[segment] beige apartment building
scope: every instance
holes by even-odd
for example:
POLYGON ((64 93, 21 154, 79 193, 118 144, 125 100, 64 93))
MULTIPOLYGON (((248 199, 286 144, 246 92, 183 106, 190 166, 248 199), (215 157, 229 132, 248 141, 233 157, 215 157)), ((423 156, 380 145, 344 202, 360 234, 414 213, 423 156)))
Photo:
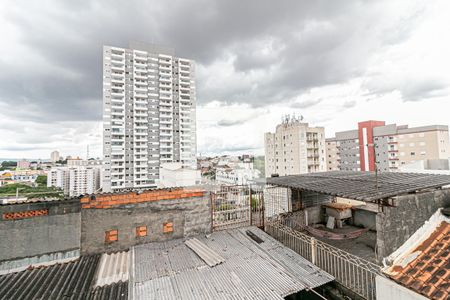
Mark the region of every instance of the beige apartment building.
POLYGON ((327 139, 326 155, 327 163, 327 170, 368 170, 373 171, 375 167, 380 171, 396 171, 403 166, 421 161, 425 161, 448 160, 450 156, 450 148, 448 126, 442 125, 434 125, 408 128, 408 125, 401 125, 391 124, 385 125, 383 121, 365 121, 358 124, 358 130, 354 130, 342 132, 337 132, 335 138, 327 139))
POLYGON ((317 172, 326 170, 325 152, 325 135, 323 127, 309 127, 309 123, 304 123, 295 118, 286 118, 281 124, 277 125, 275 133, 265 133, 265 173, 267 177, 276 174, 280 176, 317 172))
POLYGON ((325 139, 326 149, 326 170, 329 171, 333 171, 340 170, 339 165, 340 159, 339 155, 338 142, 335 138, 325 139))
MULTIPOLYGON (((396 170, 401 166, 425 160, 435 160, 442 159, 447 160, 450 156, 450 152, 448 126, 436 125, 431 126, 415 127, 416 128, 397 127, 396 132, 391 132, 386 135, 375 135, 375 142, 381 146, 383 139, 389 141, 388 146, 382 151, 383 147, 379 147, 380 149, 377 154, 377 163, 380 169, 385 171, 389 170, 391 171, 396 170), (387 156, 385 151, 387 147, 387 156)), ((377 131, 375 127, 374 131, 377 131)))

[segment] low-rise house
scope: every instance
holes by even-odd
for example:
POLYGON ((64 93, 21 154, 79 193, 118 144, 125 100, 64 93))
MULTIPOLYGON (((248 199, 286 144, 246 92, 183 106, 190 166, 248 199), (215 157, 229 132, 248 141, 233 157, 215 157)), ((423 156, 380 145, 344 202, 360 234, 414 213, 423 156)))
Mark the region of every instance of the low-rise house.
POLYGON ((256 179, 260 177, 260 171, 253 168, 253 162, 240 162, 232 164, 219 166, 216 169, 216 180, 218 183, 232 185, 246 185, 256 179))
POLYGON ((387 265, 383 271, 390 279, 382 277, 377 277, 377 298, 385 300, 410 299, 415 299, 419 300, 424 299, 445 300, 450 298, 450 270, 449 266, 450 260, 450 224, 450 209, 444 210, 440 209, 420 228, 398 249, 383 261, 387 265))
POLYGON ((158 185, 159 188, 175 187, 179 187, 192 186, 197 185, 201 183, 201 175, 200 170, 194 169, 187 167, 183 166, 182 163, 163 163, 160 167, 160 179, 158 185))

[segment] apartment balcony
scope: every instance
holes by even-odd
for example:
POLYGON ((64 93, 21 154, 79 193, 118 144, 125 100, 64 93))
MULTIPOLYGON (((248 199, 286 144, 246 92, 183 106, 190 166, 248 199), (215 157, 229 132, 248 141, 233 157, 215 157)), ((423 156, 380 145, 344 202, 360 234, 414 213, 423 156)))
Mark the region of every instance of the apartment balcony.
POLYGON ((125 56, 124 58, 124 52, 118 53, 120 52, 111 52, 111 59, 118 60, 124 60, 125 56))
POLYGON ((172 77, 162 76, 160 76, 159 79, 160 82, 168 83, 172 83, 172 77))
POLYGON ((190 70, 182 67, 182 68, 179 69, 179 71, 180 75, 185 76, 189 76, 190 72, 190 70))
POLYGON ((120 72, 124 72, 125 70, 125 66, 124 64, 120 65, 115 64, 111 64, 111 70, 120 72))
POLYGON ((185 82, 186 83, 190 83, 190 77, 187 75, 189 72, 187 72, 187 74, 186 73, 182 73, 180 72, 179 76, 181 83, 185 82))
POLYGON ((134 161, 144 162, 148 161, 148 158, 146 157, 141 157, 139 158, 134 158, 134 161))
POLYGON ((125 81, 124 77, 115 77, 111 76, 111 82, 113 83, 120 84, 124 84, 125 82, 125 81))
MULTIPOLYGON (((137 136, 143 136, 147 137, 148 135, 148 131, 144 130, 146 131, 140 132, 134 132, 134 135, 137 136)), ((136 127, 135 129, 137 129, 136 127)))

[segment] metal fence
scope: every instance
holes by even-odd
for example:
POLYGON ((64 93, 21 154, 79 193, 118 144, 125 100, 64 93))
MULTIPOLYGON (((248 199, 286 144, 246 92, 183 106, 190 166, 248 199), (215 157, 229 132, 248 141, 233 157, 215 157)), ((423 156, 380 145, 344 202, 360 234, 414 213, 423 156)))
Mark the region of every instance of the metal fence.
POLYGON ((241 186, 235 185, 233 186, 221 186, 215 191, 211 192, 212 220, 213 231, 235 228, 252 225, 260 227, 264 227, 264 199, 263 188, 252 186, 241 186))
POLYGON ((291 228, 282 221, 278 220, 265 223, 265 231, 273 237, 305 258, 323 270, 334 276, 340 284, 366 299, 372 300, 376 298, 376 287, 375 279, 377 275, 383 276, 381 272, 380 266, 377 265, 344 251, 291 228))

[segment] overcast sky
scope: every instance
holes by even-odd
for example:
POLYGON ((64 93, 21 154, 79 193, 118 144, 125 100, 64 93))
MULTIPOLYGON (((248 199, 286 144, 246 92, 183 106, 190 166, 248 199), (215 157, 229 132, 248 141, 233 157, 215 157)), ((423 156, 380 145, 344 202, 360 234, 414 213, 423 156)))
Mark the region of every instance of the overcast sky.
POLYGON ((313 126, 325 126, 327 136, 333 136, 335 131, 355 129, 359 120, 378 119, 391 123, 417 125, 450 124, 450 16, 450 0, 425 1, 349 1, 271 1, 253 0, 111 1, 39 1, 1 0, 0 8, 0 158, 48 158, 52 150, 59 150, 62 155, 85 155, 89 143, 91 156, 101 156, 102 82, 102 45, 126 47, 130 39, 175 47, 178 56, 195 60, 197 65, 197 106, 198 152, 204 154, 263 153, 263 133, 274 129, 283 114, 300 114, 313 126))

